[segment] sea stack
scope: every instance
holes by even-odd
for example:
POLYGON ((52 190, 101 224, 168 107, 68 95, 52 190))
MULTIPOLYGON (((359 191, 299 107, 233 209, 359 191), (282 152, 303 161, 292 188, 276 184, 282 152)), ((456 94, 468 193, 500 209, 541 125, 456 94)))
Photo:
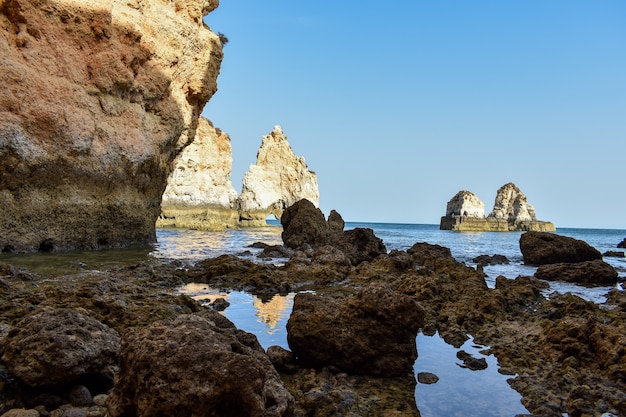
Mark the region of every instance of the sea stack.
POLYGON ((202 230, 221 230, 238 225, 239 216, 236 207, 237 194, 231 182, 232 162, 232 150, 230 138, 226 133, 214 127, 210 121, 201 116, 199 121, 195 139, 176 159, 175 168, 171 173, 161 202, 161 214, 156 222, 158 227, 178 227, 202 230))
POLYGON ((174 158, 194 138, 200 112, 218 88, 216 82, 222 59, 222 42, 203 22, 203 17, 217 7, 218 0, 160 1, 122 0, 13 0, 0 3, 0 85, 4 86, 0 99, 0 249, 4 252, 22 252, 110 248, 155 241, 155 222, 160 212, 160 202, 174 158))
POLYGON ((498 190, 495 200, 493 209, 488 216, 484 218, 484 204, 472 193, 468 191, 459 191, 448 203, 446 213, 441 219, 440 230, 477 231, 530 231, 553 232, 557 230, 551 222, 537 220, 534 207, 527 202, 527 198, 515 184, 507 183, 498 190), (482 214, 480 209, 482 203, 482 214))
POLYGON ((299 157, 294 154, 281 127, 277 125, 270 133, 262 138, 262 144, 258 151, 256 165, 251 165, 249 171, 244 174, 242 192, 238 199, 238 207, 241 226, 256 226, 265 225, 267 217, 272 214, 279 220, 284 210, 299 200, 307 199, 317 207, 319 206, 319 192, 316 174, 307 167, 304 157, 299 157))

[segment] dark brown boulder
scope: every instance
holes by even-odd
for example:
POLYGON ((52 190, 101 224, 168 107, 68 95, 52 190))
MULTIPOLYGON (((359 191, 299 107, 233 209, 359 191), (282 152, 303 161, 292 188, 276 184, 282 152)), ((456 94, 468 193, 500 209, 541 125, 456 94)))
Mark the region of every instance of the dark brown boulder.
POLYGON ((410 248, 406 251, 408 252, 418 264, 423 265, 426 259, 431 258, 452 258, 451 252, 449 248, 434 244, 430 244, 425 242, 417 242, 410 248))
POLYGON ((534 275, 537 278, 552 281, 558 281, 571 282, 589 285, 611 285, 617 283, 618 274, 615 268, 601 260, 590 261, 575 263, 559 263, 539 266, 534 275))
POLYGON ((365 261, 371 261, 382 254, 386 254, 386 248, 381 238, 376 237, 372 229, 368 228, 357 228, 345 231, 334 239, 332 245, 344 253, 350 260, 351 264, 355 266, 365 261))
POLYGON ((343 221, 338 213, 332 212, 328 222, 326 220, 321 210, 308 200, 302 199, 295 203, 284 211, 281 217, 281 223, 283 228, 282 237, 284 243, 287 247, 294 248, 299 248, 306 244, 315 247, 322 246, 330 243, 333 237, 337 234, 341 233, 343 229, 343 221))
POLYGON ((61 308, 43 310, 25 318, 9 331, 1 343, 0 349, 3 353, 2 360, 11 374, 29 387, 48 387, 62 388, 80 380, 86 385, 111 388, 113 381, 113 376, 117 363, 120 341, 118 333, 104 324, 75 310, 61 308))
POLYGON ((232 327, 218 327, 211 317, 219 313, 205 311, 205 317, 198 315, 182 315, 173 320, 158 321, 145 328, 126 332, 123 337, 120 355, 120 373, 116 375, 115 386, 108 399, 108 407, 111 417, 130 416, 142 417, 155 416, 167 417, 188 416, 237 416, 274 417, 291 415, 293 407, 293 398, 283 385, 278 374, 258 342, 255 336, 232 327))
POLYGON ((572 263, 602 259, 602 254, 597 250, 584 241, 551 233, 543 232, 527 232, 521 235, 519 243, 525 264, 536 265, 541 265, 565 262, 572 263))
POLYGON ((617 248, 626 248, 626 238, 624 238, 621 242, 617 244, 617 248))
POLYGON ((289 346, 301 365, 317 367, 334 366, 349 373, 391 377, 405 375, 412 372, 413 364, 417 356, 415 338, 424 321, 424 311, 418 303, 408 296, 394 292, 388 284, 380 283, 372 283, 347 300, 343 300, 307 293, 296 294, 292 313, 287 324, 288 340, 289 346))
POLYGON ((495 254, 491 256, 489 255, 480 255, 472 259, 474 260, 472 261, 482 266, 490 265, 494 265, 509 264, 510 262, 508 258, 503 255, 495 254))

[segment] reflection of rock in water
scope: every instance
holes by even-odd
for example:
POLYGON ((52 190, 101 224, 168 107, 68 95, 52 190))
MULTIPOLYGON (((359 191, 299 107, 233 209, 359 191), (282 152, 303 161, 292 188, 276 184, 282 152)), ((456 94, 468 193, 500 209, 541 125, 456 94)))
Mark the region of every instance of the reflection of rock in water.
POLYGON ((288 294, 287 296, 275 295, 272 299, 267 302, 264 302, 254 295, 253 304, 256 310, 256 315, 272 329, 276 327, 280 320, 288 314, 287 309, 292 305, 294 294, 288 294))
POLYGON ((212 289, 203 283, 189 283, 182 287, 180 291, 184 294, 189 296, 193 298, 202 304, 205 305, 213 303, 218 299, 223 299, 228 303, 227 299, 230 297, 230 293, 212 289))

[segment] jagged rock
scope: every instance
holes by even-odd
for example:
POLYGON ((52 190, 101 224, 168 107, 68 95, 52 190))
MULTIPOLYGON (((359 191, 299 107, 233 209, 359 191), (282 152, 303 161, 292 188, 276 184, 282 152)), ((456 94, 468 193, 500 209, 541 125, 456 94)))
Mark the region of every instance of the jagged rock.
POLYGON ((526 232, 520 236, 519 244, 525 264, 538 265, 549 264, 565 262, 570 263, 589 261, 602 258, 602 254, 597 250, 584 241, 551 233, 535 232, 526 232))
POLYGON ((311 201, 303 199, 296 202, 285 210, 281 217, 281 223, 283 228, 282 239, 285 245, 291 248, 298 248, 305 244, 315 247, 323 246, 330 243, 334 237, 343 231, 338 228, 343 225, 343 221, 338 213, 332 214, 327 222, 320 209, 315 206, 311 201))
POLYGON ((492 212, 484 218, 484 204, 472 193, 468 191, 460 191, 448 202, 446 215, 441 218, 440 225, 440 230, 479 231, 541 231, 548 232, 557 231, 553 223, 537 220, 533 206, 528 204, 526 196, 512 183, 507 183, 498 190, 492 212))
POLYGON ((123 337, 120 355, 120 371, 116 377, 115 386, 107 401, 109 412, 112 417, 129 416, 145 417, 150 416, 175 417, 183 415, 278 417, 291 415, 293 407, 293 398, 283 385, 278 374, 254 335, 237 329, 230 322, 228 327, 221 327, 211 318, 220 314, 208 310, 202 315, 182 315, 173 320, 158 321, 145 328, 126 332, 123 337))
POLYGON ((457 358, 461 360, 463 363, 461 367, 469 369, 474 371, 477 370, 482 370, 487 369, 488 365, 485 358, 476 358, 470 354, 463 350, 461 350, 456 353, 457 358))
POLYGON ((612 285, 617 282, 618 274, 614 267, 599 259, 591 261, 573 263, 560 263, 540 265, 534 275, 537 278, 552 281, 559 281, 572 282, 589 285, 612 285))
POLYGON ((625 239, 621 241, 621 242, 617 244, 617 248, 626 248, 626 238, 623 238, 625 239))
POLYGON ((511 183, 507 183, 498 190, 496 196, 493 209, 488 217, 515 223, 516 222, 528 222, 537 220, 533 206, 527 202, 527 198, 515 184, 511 183))
POLYGON ((301 365, 324 366, 333 366, 350 373, 378 376, 401 376, 411 372, 417 355, 415 340, 417 332, 424 322, 424 311, 418 303, 408 296, 394 292, 388 284, 374 283, 363 288, 355 295, 344 301, 308 293, 297 294, 294 299, 293 310, 287 324, 287 337, 289 346, 301 365))
POLYGON ((332 245, 344 253, 349 258, 352 265, 356 266, 365 261, 371 261, 382 254, 386 254, 387 250, 381 238, 376 237, 372 229, 366 228, 356 228, 354 229, 345 231, 334 238, 332 245))
POLYGON ((61 387, 80 381, 84 384, 99 387, 111 387, 117 363, 120 340, 118 333, 102 323, 75 310, 59 308, 41 311, 25 318, 8 332, 7 336, 1 341, 0 351, 4 352, 2 359, 11 375, 30 387, 61 387))
POLYGON ((461 190, 447 203, 446 216, 453 217, 462 217, 479 218, 481 219, 485 217, 485 205, 474 193, 465 190, 461 190))
POLYGON ((203 22, 203 17, 218 6, 218 0, 162 1, 122 0, 11 0, 0 3, 0 82, 4 88, 0 98, 0 250, 18 252, 115 247, 155 241, 155 222, 160 212, 160 201, 173 160, 194 136, 199 114, 217 88, 216 80, 222 59, 222 46, 219 38, 203 22))
POLYGON ((508 258, 503 255, 495 254, 491 256, 489 255, 479 255, 471 260, 481 266, 492 265, 509 264, 510 262, 508 258))
POLYGON ((423 265, 427 258, 442 258, 453 259, 451 252, 449 248, 434 244, 430 244, 425 242, 416 242, 412 247, 407 250, 407 253, 410 254, 417 264, 423 265))
POLYGON ((194 141, 182 151, 175 160, 175 168, 170 174, 161 205, 161 214, 158 219, 157 226, 166 227, 182 227, 201 230, 217 230, 238 226, 239 216, 236 206, 237 193, 231 183, 232 161, 232 149, 229 136, 212 125, 210 121, 202 117, 199 120, 194 141))
POLYGON ((237 201, 241 224, 245 226, 265 225, 266 218, 272 213, 279 220, 285 209, 300 200, 307 199, 317 207, 319 203, 319 194, 316 174, 308 169, 303 157, 297 157, 293 152, 280 126, 275 126, 271 133, 263 137, 261 146, 258 151, 256 165, 251 165, 249 171, 244 174, 242 191, 237 201))

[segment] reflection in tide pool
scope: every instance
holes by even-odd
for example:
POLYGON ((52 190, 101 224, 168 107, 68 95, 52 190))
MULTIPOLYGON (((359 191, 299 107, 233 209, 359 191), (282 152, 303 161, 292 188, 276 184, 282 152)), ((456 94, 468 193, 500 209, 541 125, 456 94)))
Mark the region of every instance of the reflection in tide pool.
POLYGON ((285 296, 275 295, 268 301, 264 301, 253 295, 238 291, 225 292, 212 289, 205 284, 191 283, 182 287, 180 291, 205 304, 211 303, 218 298, 225 298, 230 304, 223 313, 229 319, 240 329, 256 335, 259 342, 265 350, 270 346, 275 345, 288 349, 286 329, 286 323, 292 311, 294 292, 285 296))
POLYGON ((446 343, 439 335, 431 336, 426 336, 420 333, 417 337, 418 358, 414 366, 416 375, 420 372, 431 372, 439 377, 438 382, 430 385, 418 383, 415 392, 416 402, 422 417, 458 416, 467 417, 492 417, 511 416, 528 413, 521 401, 521 395, 508 385, 507 379, 514 377, 502 375, 498 371, 497 359, 492 355, 484 355, 480 353, 486 347, 474 345, 472 338, 468 340, 458 349, 446 343), (461 367, 462 361, 458 360, 456 355, 461 349, 477 358, 485 358, 488 365, 487 369, 474 371, 461 367))
MULTIPOLYGON (((440 380, 433 385, 417 384, 415 392, 416 403, 423 417, 455 416, 497 417, 528 413, 520 402, 521 396, 509 386, 506 380, 512 377, 501 375, 498 371, 497 359, 493 355, 487 356, 480 353, 485 347, 474 345, 471 339, 458 349, 445 343, 442 338, 437 335, 429 337, 420 333, 416 339, 419 356, 414 366, 415 373, 428 372, 436 374, 440 380), (460 367, 456 354, 461 349, 477 358, 485 358, 488 365, 487 370, 473 371, 460 367)), ((232 304, 222 313, 240 329, 255 334, 264 350, 275 344, 288 350, 286 324, 293 307, 294 292, 286 296, 275 295, 271 300, 264 302, 256 296, 236 291, 226 292, 213 289, 204 284, 186 284, 180 291, 204 303, 211 302, 220 297, 228 300, 232 304)))

